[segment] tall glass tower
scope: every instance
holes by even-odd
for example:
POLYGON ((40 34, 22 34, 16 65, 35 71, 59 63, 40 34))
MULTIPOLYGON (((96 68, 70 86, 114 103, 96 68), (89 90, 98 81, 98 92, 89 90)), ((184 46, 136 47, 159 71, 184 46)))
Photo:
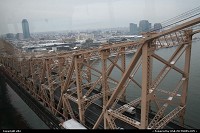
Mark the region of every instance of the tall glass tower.
POLYGON ((22 20, 22 24, 23 34, 25 39, 30 38, 29 25, 27 20, 25 19, 22 20))

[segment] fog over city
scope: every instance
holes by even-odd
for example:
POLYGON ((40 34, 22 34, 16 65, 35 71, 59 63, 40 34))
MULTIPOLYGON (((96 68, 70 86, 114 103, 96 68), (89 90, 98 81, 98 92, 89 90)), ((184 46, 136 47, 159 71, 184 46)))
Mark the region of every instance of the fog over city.
POLYGON ((27 19, 29 23, 31 33, 32 32, 59 31, 69 30, 90 29, 110 28, 117 27, 128 27, 131 22, 138 24, 140 20, 148 20, 152 23, 161 22, 168 19, 178 15, 192 9, 200 5, 200 0, 0 0, 0 34, 11 33, 22 33, 22 24, 21 26, 22 19, 27 19))

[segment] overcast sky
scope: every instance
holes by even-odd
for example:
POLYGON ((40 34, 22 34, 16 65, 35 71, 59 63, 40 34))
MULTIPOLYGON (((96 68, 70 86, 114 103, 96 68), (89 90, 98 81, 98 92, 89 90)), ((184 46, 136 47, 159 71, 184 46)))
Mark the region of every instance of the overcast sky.
POLYGON ((128 27, 131 22, 138 24, 140 20, 145 19, 152 23, 161 22, 185 12, 194 8, 200 6, 200 0, 0 0, 0 34, 9 33, 22 33, 22 28, 21 23, 24 18, 28 20, 30 29, 30 32, 60 31, 67 30, 83 29, 100 28, 125 27, 128 27))

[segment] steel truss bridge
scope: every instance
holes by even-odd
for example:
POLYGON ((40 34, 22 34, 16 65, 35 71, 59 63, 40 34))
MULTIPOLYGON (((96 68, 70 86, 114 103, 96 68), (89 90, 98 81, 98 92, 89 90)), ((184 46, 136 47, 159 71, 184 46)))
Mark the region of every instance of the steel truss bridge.
POLYGON ((82 50, 58 53, 20 53, 19 51, 9 52, 12 48, 8 46, 8 42, 1 41, 7 49, 5 53, 0 55, 1 71, 9 75, 11 80, 15 81, 21 88, 27 92, 61 122, 73 118, 88 128, 95 129, 99 128, 110 129, 117 129, 118 127, 144 129, 160 129, 164 128, 175 119, 179 119, 180 125, 184 126, 184 116, 186 109, 187 93, 188 89, 190 65, 192 40, 192 36, 200 31, 194 28, 200 23, 200 18, 198 17, 184 22, 178 25, 159 32, 148 32, 143 39, 133 42, 125 42, 114 44, 106 44, 94 49, 82 50), (173 88, 165 89, 159 86, 171 70, 180 76, 179 80, 173 88), (156 51, 173 45, 175 49, 168 59, 157 54, 156 51), (152 76, 154 68, 153 61, 155 60, 162 64, 162 69, 158 71, 156 76, 152 76), (128 114, 127 111, 131 107, 137 108, 135 116, 128 114), (183 66, 179 66, 175 65, 182 56, 184 60, 183 66), (129 102, 126 98, 127 93, 134 96, 129 102), (132 53, 130 62, 126 62, 127 58, 129 53, 132 53), (136 75, 141 75, 141 81, 136 80, 136 75), (154 115, 150 114, 152 107, 154 107, 154 115), (117 78, 113 76, 115 70, 118 74, 117 78), (131 91, 127 92, 128 87, 131 91))

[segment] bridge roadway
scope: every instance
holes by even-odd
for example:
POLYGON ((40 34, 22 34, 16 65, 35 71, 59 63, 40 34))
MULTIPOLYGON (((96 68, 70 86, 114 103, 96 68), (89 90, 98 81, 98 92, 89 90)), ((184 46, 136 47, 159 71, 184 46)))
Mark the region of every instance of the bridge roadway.
MULTIPOLYGON (((60 122, 58 118, 58 117, 55 116, 45 107, 37 100, 33 97, 29 93, 19 86, 18 85, 12 78, 12 77, 0 69, 1 71, 0 75, 4 77, 5 80, 12 88, 25 102, 47 125, 48 126, 53 129, 61 129, 63 128, 59 126, 60 122)), ((85 113, 85 117, 86 123, 85 123, 87 128, 92 128, 98 118, 101 113, 102 109, 102 103, 101 99, 100 99, 93 103, 86 109, 85 113)), ((133 115, 126 112, 123 113, 123 114, 132 118, 138 121, 140 121, 140 109, 138 108, 136 108, 136 114, 133 115)), ((128 129, 134 129, 133 127, 126 123, 118 120, 116 118, 116 125, 121 128, 128 129)), ((164 128, 169 129, 184 129, 184 128, 172 122, 171 122, 164 128)), ((77 104, 72 101, 70 101, 70 103, 73 109, 75 115, 78 116, 78 108, 77 104)), ((57 92, 56 90, 55 97, 56 102, 58 102, 58 98, 60 94, 58 90, 57 92)), ((152 111, 149 115, 150 119, 149 117, 150 121, 154 116, 154 114, 152 111)), ((91 93, 96 94, 100 92, 97 90, 95 90, 91 93)), ((103 129, 103 122, 102 122, 99 127, 101 129, 103 129)), ((122 105, 126 104, 122 102, 120 100, 118 104, 122 105)), ((83 91, 85 94, 88 88, 84 88, 83 91)))
MULTIPOLYGON (((86 125, 88 128, 92 128, 96 121, 100 115, 102 110, 102 99, 98 99, 87 108, 85 112, 86 125)), ((115 119, 115 124, 116 122, 117 127, 125 129, 137 129, 132 126, 124 122, 117 119, 115 119)), ((141 112, 140 108, 136 107, 136 114, 131 114, 127 112, 124 112, 123 115, 125 115, 129 117, 138 121, 140 121, 140 112, 141 112)), ((185 128, 172 122, 169 122, 165 129, 185 129, 185 128)), ((72 101, 70 101, 70 103, 72 107, 75 114, 76 115, 78 116, 78 105, 72 101)), ((149 114, 149 121, 150 121, 154 118, 155 114, 155 112, 151 111, 149 114)), ((119 107, 124 105, 125 104, 127 103, 120 101, 119 101, 117 106, 119 107)), ((93 90, 92 95, 99 93, 101 93, 97 90, 93 90)), ((85 94, 86 93, 88 89, 86 88, 83 89, 83 94, 85 94)), ((103 122, 100 123, 99 128, 103 129, 103 122)), ((59 92, 55 93, 55 97, 60 97, 59 96, 59 92)), ((55 100, 59 100, 56 98, 55 98, 55 100)))

